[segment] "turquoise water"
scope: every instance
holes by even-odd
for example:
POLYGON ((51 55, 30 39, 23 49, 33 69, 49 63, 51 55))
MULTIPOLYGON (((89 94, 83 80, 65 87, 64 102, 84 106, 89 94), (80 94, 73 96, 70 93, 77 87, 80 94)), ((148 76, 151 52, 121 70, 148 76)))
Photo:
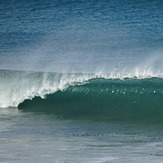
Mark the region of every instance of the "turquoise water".
MULTIPOLYGON (((162 99, 163 97, 163 82, 162 78, 136 79, 122 79, 124 80, 117 79, 113 79, 95 78, 86 81, 85 83, 72 83, 66 88, 62 90, 57 90, 53 93, 45 96, 45 98, 37 97, 31 100, 26 100, 18 105, 19 109, 26 111, 26 110, 34 112, 42 112, 50 114, 51 113, 64 118, 98 120, 121 120, 126 122, 130 121, 154 123, 162 123, 163 115, 162 117, 163 111, 162 109, 163 105, 162 99)), ((78 75, 73 75, 77 78, 78 78, 78 75)), ((52 88, 54 85, 51 85, 52 88)))
POLYGON ((111 0, 61 0, 47 1, 39 0, 29 1, 7 0, 0 3, 0 162, 10 162, 14 163, 23 162, 65 162, 70 162, 127 163, 133 162, 146 163, 161 163, 163 159, 163 135, 162 131, 163 127, 163 53, 163 23, 162 19, 163 11, 163 2, 159 0, 148 1, 142 0, 129 1, 111 0))

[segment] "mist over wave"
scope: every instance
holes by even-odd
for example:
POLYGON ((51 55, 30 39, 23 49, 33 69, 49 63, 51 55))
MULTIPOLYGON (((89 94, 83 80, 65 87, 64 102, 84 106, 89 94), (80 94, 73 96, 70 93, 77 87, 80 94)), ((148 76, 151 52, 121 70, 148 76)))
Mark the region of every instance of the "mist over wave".
MULTIPOLYGON (((0 73, 1 76, 0 81, 0 91, 2 92, 0 96, 0 107, 16 107, 22 102, 27 99, 31 99, 37 96, 44 98, 46 95, 54 93, 58 91, 64 91, 71 86, 79 85, 83 85, 90 82, 93 79, 97 80, 97 81, 101 79, 112 80, 118 80, 123 81, 122 86, 126 81, 127 83, 127 79, 136 80, 138 85, 139 85, 139 81, 146 79, 158 78, 160 80, 158 80, 160 85, 159 92, 163 91, 161 86, 162 82, 163 74, 159 73, 155 74, 149 71, 140 72, 139 73, 137 69, 134 73, 121 73, 116 70, 110 73, 64 73, 42 72, 35 72, 21 71, 1 70, 0 73)), ((156 85, 157 84, 157 80, 153 80, 154 85, 156 81, 156 85)), ((144 88, 144 85, 140 86, 140 87, 144 88)), ((111 92, 115 90, 110 90, 111 92)), ((109 84, 108 87, 110 87, 109 84)), ((101 90, 103 89, 102 87, 101 90)), ((157 90, 152 90, 155 91, 157 90)))

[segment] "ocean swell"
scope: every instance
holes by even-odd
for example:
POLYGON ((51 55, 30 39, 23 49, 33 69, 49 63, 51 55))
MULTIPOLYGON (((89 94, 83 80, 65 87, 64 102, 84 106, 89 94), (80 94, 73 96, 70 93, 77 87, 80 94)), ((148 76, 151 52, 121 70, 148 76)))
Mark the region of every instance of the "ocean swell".
POLYGON ((26 100, 17 107, 20 109, 26 111, 38 112, 54 114, 59 117, 81 119, 85 118, 89 119, 110 120, 127 120, 146 121, 155 122, 162 121, 163 115, 163 80, 159 78, 141 79, 126 79, 122 80, 118 79, 114 79, 94 78, 96 79, 91 79, 86 82, 79 85, 72 85, 63 90, 59 90, 52 94, 47 95, 44 99, 37 97, 31 100, 26 100))
POLYGON ((159 74, 154 75, 148 74, 143 74, 135 75, 134 73, 128 74, 122 74, 114 72, 105 74, 101 73, 95 74, 87 73, 67 73, 63 74, 61 73, 31 72, 7 70, 1 70, 0 73, 1 76, 0 81, 0 108, 11 107, 17 107, 23 111, 27 111, 47 113, 51 113, 63 118, 72 118, 105 119, 109 120, 114 119, 143 120, 158 121, 163 119, 163 77, 159 74))

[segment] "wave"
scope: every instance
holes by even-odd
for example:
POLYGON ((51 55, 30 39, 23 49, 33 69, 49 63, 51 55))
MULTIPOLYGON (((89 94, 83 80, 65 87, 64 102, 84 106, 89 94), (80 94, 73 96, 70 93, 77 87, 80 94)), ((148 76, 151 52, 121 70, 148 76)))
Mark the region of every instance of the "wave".
POLYGON ((163 78, 160 76, 137 76, 106 74, 69 74, 33 72, 15 71, 4 70, 0 72, 1 76, 0 81, 0 90, 2 93, 0 96, 0 107, 17 107, 21 110, 25 111, 40 112, 54 114, 59 117, 68 118, 86 118, 91 119, 114 120, 132 120, 141 121, 162 122, 163 116, 163 78))
POLYGON ((140 80, 136 79, 128 79, 124 80, 114 79, 92 79, 83 85, 79 85, 69 86, 66 90, 62 91, 58 91, 52 94, 47 96, 44 100, 39 97, 36 97, 32 100, 27 100, 19 105, 19 109, 30 111, 35 111, 48 113, 52 113, 59 116, 66 118, 81 118, 109 120, 121 120, 119 119, 128 120, 141 120, 155 121, 162 120, 163 116, 163 79, 154 78, 152 79, 144 79, 140 80))

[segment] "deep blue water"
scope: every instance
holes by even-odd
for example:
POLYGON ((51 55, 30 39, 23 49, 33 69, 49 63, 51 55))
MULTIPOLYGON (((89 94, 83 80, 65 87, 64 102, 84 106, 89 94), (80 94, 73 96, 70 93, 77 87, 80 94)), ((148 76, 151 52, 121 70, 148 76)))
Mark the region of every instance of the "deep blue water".
POLYGON ((1 40, 0 45, 0 65, 1 69, 24 69, 48 71, 82 71, 86 72, 93 71, 111 71, 114 67, 119 66, 120 68, 133 67, 145 62, 152 56, 159 55, 159 59, 162 57, 163 33, 163 24, 162 20, 163 10, 163 3, 161 0, 153 1, 137 0, 133 1, 105 0, 100 1, 96 0, 84 0, 42 1, 16 1, 2 1, 0 5, 1 18, 0 35, 1 40))

